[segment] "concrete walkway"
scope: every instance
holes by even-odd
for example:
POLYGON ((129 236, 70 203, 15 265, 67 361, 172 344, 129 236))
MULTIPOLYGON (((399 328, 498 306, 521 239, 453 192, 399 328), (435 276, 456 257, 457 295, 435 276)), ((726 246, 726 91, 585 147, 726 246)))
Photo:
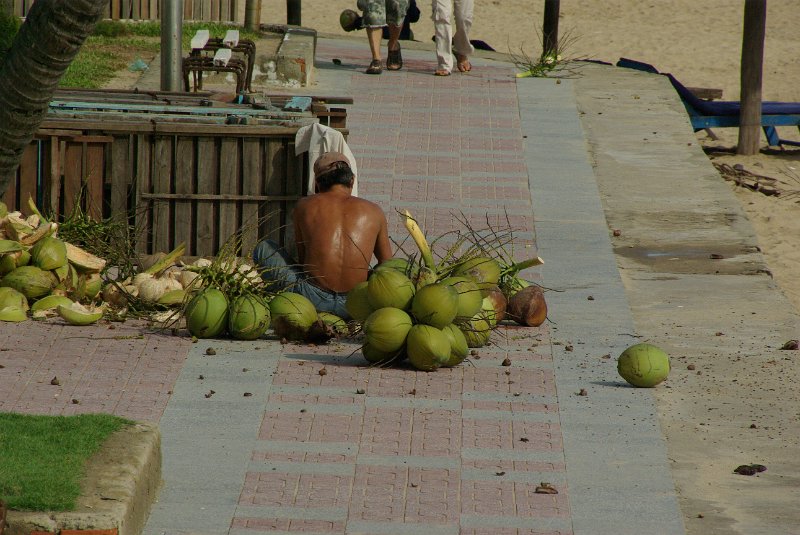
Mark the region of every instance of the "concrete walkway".
MULTIPOLYGON (((606 66, 587 65, 577 80, 515 79, 513 64, 476 57, 472 73, 435 78, 433 52, 406 49, 404 70, 371 77, 363 73, 367 57, 366 41, 319 39, 315 93, 355 97, 348 111, 349 144, 358 159, 361 194, 388 211, 392 236, 400 242, 407 234, 396 211, 410 209, 430 237, 470 225, 477 228, 513 226, 515 259, 541 255, 547 264, 527 274, 548 287, 549 321, 540 328, 503 327, 467 364, 433 373, 364 367, 355 342, 338 342, 322 348, 266 341, 203 340, 193 345, 177 337, 137 336, 135 325, 108 332, 32 324, 0 324, 0 404, 0 410, 60 414, 100 410, 161 423, 164 485, 145 530, 145 534, 237 534, 268 533, 558 535, 680 534, 685 532, 652 391, 629 388, 616 375, 615 356, 640 339, 620 274, 598 185, 598 147, 604 141, 591 114, 613 123, 614 106, 596 110, 592 101, 613 92, 621 74, 606 66), (535 493, 541 482, 552 483, 557 495, 535 493), (51 375, 59 375, 61 386, 50 385, 51 375)), ((668 85, 650 87, 652 114, 633 113, 625 118, 642 131, 660 128, 659 151, 640 152, 645 143, 604 146, 603 153, 656 168, 678 167, 688 176, 709 170, 686 140, 692 137, 668 85)), ((641 181, 644 198, 657 199, 658 185, 641 181)))
POLYGON ((650 392, 621 387, 612 360, 601 360, 632 343, 634 330, 612 252, 571 84, 544 80, 516 81, 511 64, 476 60, 473 74, 433 77, 434 62, 429 52, 406 51, 404 70, 376 76, 363 75, 364 42, 321 40, 317 52, 317 92, 354 96, 355 104, 348 110, 349 143, 359 162, 361 195, 381 204, 390 216, 390 233, 399 241, 407 234, 395 211, 409 209, 432 237, 462 228, 461 218, 477 228, 513 226, 517 260, 539 253, 547 260, 544 270, 528 274, 566 292, 548 292, 552 322, 539 329, 506 329, 468 365, 431 374, 362 367, 355 343, 341 343, 319 349, 261 341, 248 344, 208 341, 193 345, 162 419, 165 485, 146 533, 277 533, 454 534, 683 533, 683 527, 650 392), (560 491, 556 496, 534 492, 540 482, 549 482, 560 491), (586 300, 591 294, 605 309, 599 323, 595 304, 586 300), (582 362, 586 350, 593 355, 590 375, 582 362), (591 396, 575 395, 585 387, 591 396), (205 355, 209 345, 217 355, 205 355))

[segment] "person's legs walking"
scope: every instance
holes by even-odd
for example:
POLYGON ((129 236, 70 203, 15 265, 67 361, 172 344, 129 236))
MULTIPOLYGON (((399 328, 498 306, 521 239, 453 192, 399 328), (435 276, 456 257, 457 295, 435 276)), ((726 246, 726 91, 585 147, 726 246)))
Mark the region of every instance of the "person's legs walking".
POLYGON ((358 0, 358 7, 363 11, 363 23, 366 30, 372 60, 366 71, 367 74, 380 74, 382 71, 382 65, 380 47, 382 36, 382 29, 386 24, 386 9, 385 0, 358 0))
POLYGON ((454 48, 456 53, 458 69, 462 72, 467 72, 471 70, 471 64, 468 59, 474 52, 474 48, 469 39, 469 34, 471 29, 473 18, 473 14, 474 0, 454 0, 454 7, 455 11, 454 15, 456 30, 454 36, 454 48))
POLYGON ((452 0, 432 0, 432 19, 434 24, 437 65, 436 75, 449 75, 453 67, 452 47, 451 43, 453 38, 451 20, 451 15, 453 7, 452 0))
POLYGON ((402 28, 409 4, 409 0, 386 0, 386 20, 388 24, 389 36, 387 47, 387 59, 386 66, 388 70, 397 70, 401 69, 403 64, 399 39, 402 28))

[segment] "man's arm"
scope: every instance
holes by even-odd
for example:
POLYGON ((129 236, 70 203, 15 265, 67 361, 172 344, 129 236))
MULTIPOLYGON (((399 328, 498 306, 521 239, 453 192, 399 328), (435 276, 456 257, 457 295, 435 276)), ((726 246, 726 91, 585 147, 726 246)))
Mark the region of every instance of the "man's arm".
POLYGON ((388 236, 388 223, 385 216, 381 211, 381 224, 376 241, 374 253, 377 259, 378 263, 384 262, 386 260, 390 259, 393 255, 391 245, 388 236))

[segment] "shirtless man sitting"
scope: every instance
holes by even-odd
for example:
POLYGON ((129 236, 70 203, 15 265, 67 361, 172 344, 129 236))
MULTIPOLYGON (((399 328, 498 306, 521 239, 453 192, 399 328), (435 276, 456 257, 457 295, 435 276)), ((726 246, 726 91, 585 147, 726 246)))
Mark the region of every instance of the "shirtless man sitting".
POLYGON ((321 155, 314 165, 316 194, 300 199, 294 210, 294 229, 299 262, 295 262, 278 244, 270 240, 261 241, 253 252, 253 260, 262 269, 264 279, 271 282, 271 291, 287 290, 306 296, 319 311, 327 311, 349 320, 345 306, 346 294, 360 282, 367 280, 373 254, 379 263, 392 257, 386 217, 379 205, 351 195, 354 178, 346 156, 338 152, 328 152, 321 155))

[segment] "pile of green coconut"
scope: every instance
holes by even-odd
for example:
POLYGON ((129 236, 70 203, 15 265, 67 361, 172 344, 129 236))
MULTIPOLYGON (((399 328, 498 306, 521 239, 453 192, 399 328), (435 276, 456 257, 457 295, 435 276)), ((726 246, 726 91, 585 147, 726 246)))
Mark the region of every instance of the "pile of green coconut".
POLYGON ((488 344, 492 332, 505 318, 527 326, 538 326, 546 320, 547 307, 541 287, 519 277, 521 270, 543 263, 538 257, 516 263, 495 252, 494 243, 473 243, 458 254, 450 251, 434 261, 432 250, 414 218, 406 211, 404 223, 419 252, 391 259, 375 267, 367 281, 356 286, 347 296, 346 309, 351 317, 349 321, 329 313, 318 311, 306 297, 290 291, 271 293, 257 268, 239 258, 235 240, 213 259, 201 258, 188 263, 183 260, 185 249, 182 244, 122 279, 109 276, 105 260, 59 238, 57 224, 46 220, 30 202, 34 215, 24 218, 20 212, 9 213, 0 202, 0 321, 21 321, 59 316, 72 325, 89 325, 102 317, 119 318, 133 310, 149 312, 150 319, 173 328, 182 320, 192 337, 254 340, 265 336, 270 329, 281 340, 320 344, 341 336, 364 340, 361 350, 368 363, 382 366, 408 362, 416 369, 428 371, 460 364, 472 349, 488 344))
POLYGON ((103 317, 103 309, 90 304, 97 298, 102 286, 101 272, 105 266, 105 261, 72 244, 57 238, 58 225, 48 221, 37 212, 25 218, 20 212, 8 212, 6 205, 0 201, 0 321, 19 322, 32 318, 39 319, 58 315, 70 324, 87 325, 103 317))
POLYGON ((519 271, 543 263, 538 257, 519 263, 504 264, 504 260, 486 253, 486 249, 473 247, 458 257, 449 257, 437 264, 434 260, 431 249, 419 227, 407 211, 405 225, 420 251, 420 261, 416 262, 411 258, 395 258, 378 265, 366 282, 361 283, 348 294, 346 305, 348 312, 360 326, 364 334, 363 355, 370 364, 387 365, 407 361, 417 370, 428 371, 459 365, 468 355, 470 348, 480 348, 488 343, 493 330, 507 317, 522 325, 539 326, 546 320, 547 310, 542 288, 518 277, 519 271))

